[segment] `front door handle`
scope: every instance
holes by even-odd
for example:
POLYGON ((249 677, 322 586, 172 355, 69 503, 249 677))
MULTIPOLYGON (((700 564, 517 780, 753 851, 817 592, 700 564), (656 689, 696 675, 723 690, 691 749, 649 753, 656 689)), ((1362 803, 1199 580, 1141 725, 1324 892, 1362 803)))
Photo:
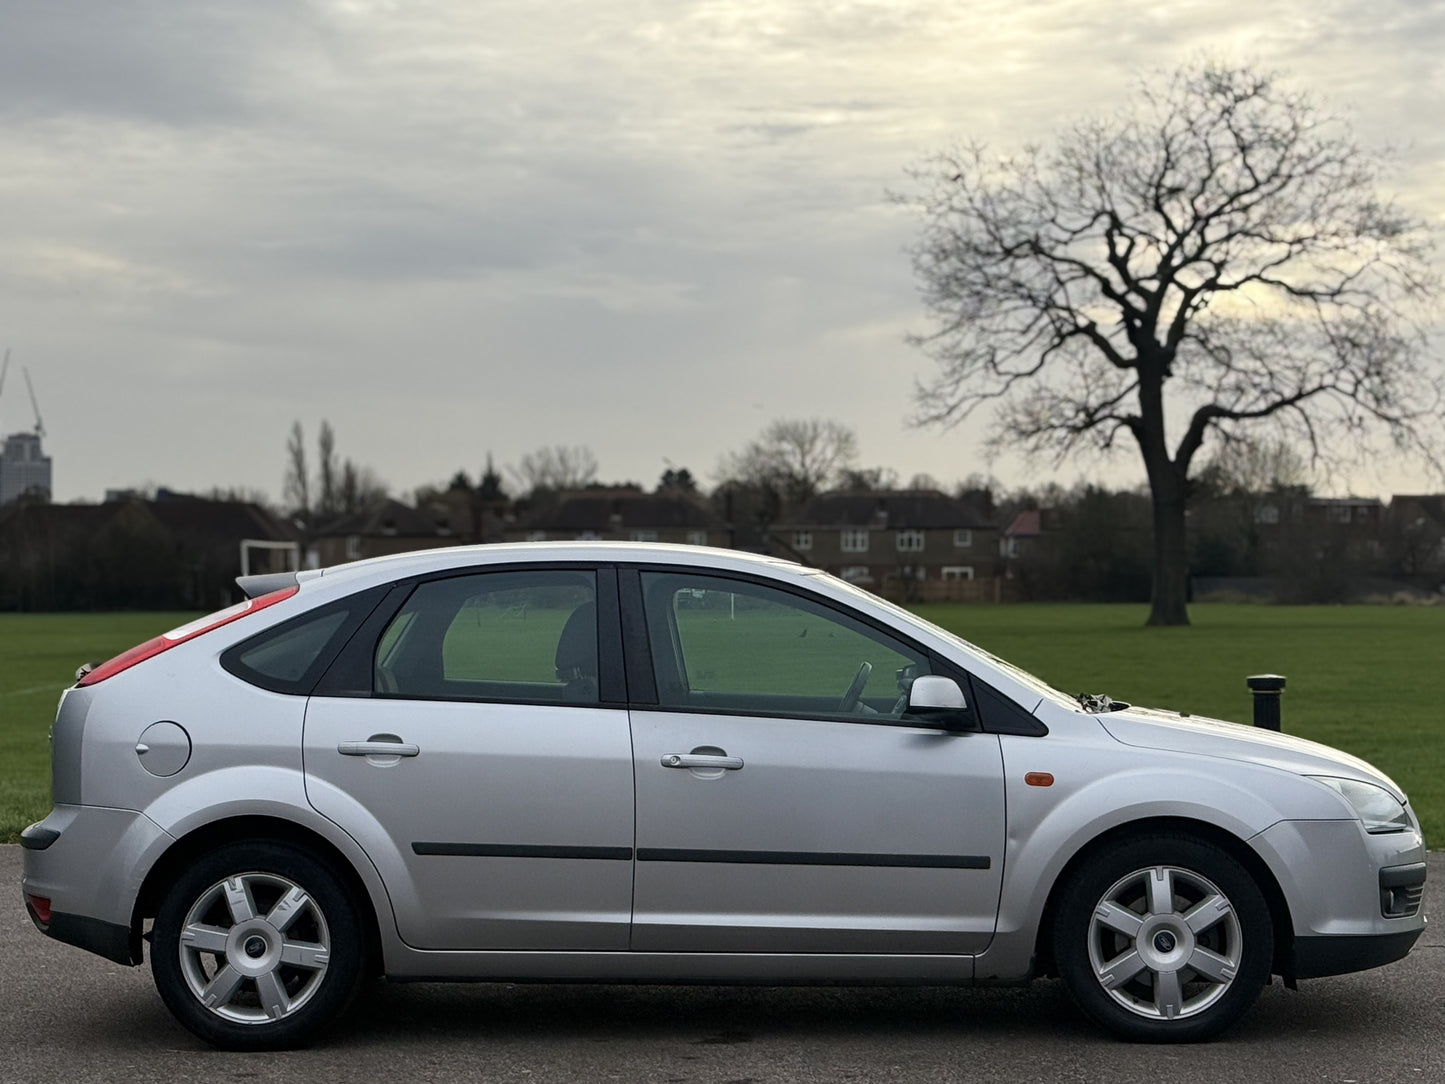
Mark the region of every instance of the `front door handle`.
POLYGON ((381 756, 414 757, 419 755, 420 749, 416 744, 398 742, 369 740, 371 741, 343 741, 336 746, 339 754, 349 756, 381 756))
POLYGON ((686 769, 741 770, 744 765, 743 758, 723 755, 669 753, 661 755, 661 766, 669 768, 686 769))

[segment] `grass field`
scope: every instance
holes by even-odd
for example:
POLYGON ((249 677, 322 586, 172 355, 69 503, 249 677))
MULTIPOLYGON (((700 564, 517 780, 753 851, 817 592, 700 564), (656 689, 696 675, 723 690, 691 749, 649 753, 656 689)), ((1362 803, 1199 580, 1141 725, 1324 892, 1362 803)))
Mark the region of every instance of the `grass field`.
MULTIPOLYGON (((1440 661, 1445 640, 1445 607, 1295 607, 1199 605, 1192 608, 1193 627, 1176 629, 1145 629, 1145 607, 1068 605, 962 606, 921 607, 922 614, 1070 692, 1105 692, 1118 699, 1246 722, 1253 712, 1244 676, 1269 671, 1290 679, 1283 703, 1284 730, 1347 750, 1375 763, 1409 791, 1432 846, 1445 845, 1445 670, 1440 661)), ((13 841, 24 824, 43 816, 49 804, 47 733, 60 690, 70 683, 79 663, 105 658, 186 620, 191 615, 188 614, 0 615, 0 740, 7 752, 0 759, 0 840, 13 841)))
POLYGON ((194 615, 155 613, 69 614, 56 615, 0 614, 0 743, 6 751, 0 757, 0 842, 14 842, 25 825, 43 816, 49 807, 49 729, 61 690, 73 683, 76 668, 85 662, 102 661, 136 644, 179 625, 194 615))

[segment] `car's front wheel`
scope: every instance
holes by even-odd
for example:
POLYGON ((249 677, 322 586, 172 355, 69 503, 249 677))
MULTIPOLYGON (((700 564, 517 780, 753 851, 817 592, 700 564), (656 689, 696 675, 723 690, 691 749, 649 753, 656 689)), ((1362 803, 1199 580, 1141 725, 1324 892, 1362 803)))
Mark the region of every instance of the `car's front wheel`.
POLYGON ((1214 845, 1188 836, 1153 835, 1132 840, 1094 855, 1065 887, 1056 912, 1053 946, 1061 977, 1081 1010, 1125 1039, 1154 1042, 1197 1041, 1213 1036, 1236 1021, 1253 1004, 1271 969, 1274 936, 1267 904, 1252 877, 1233 857, 1214 845))
POLYGON ((355 901, 327 865, 307 851, 276 842, 258 840, 233 844, 204 856, 179 878, 159 907, 152 933, 152 971, 160 995, 180 1022, 198 1036, 221 1048, 248 1050, 289 1048, 303 1044, 347 1007, 364 976, 364 938, 355 901))

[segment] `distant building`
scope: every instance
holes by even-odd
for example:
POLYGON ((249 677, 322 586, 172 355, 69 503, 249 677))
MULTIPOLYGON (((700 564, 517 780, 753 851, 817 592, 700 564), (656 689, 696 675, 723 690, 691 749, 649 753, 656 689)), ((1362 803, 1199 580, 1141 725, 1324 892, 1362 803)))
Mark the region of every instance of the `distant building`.
POLYGON ((417 550, 459 545, 469 540, 454 530, 445 511, 413 508, 389 498, 383 498, 356 512, 329 523, 315 533, 306 557, 306 567, 327 567, 356 560, 417 550))
POLYGON ((822 569, 886 597, 909 602, 960 601, 996 601, 999 596, 999 531, 987 496, 980 494, 968 500, 955 499, 933 489, 823 493, 771 529, 772 551, 822 569))
POLYGON ((663 542, 724 547, 730 544, 728 528, 696 496, 673 489, 650 493, 628 488, 601 488, 555 494, 536 508, 503 529, 505 541, 586 540, 663 542))
POLYGON ((0 455, 0 507, 31 493, 49 500, 52 491, 52 460, 42 453, 40 434, 31 432, 14 433, 5 439, 3 451, 0 455))

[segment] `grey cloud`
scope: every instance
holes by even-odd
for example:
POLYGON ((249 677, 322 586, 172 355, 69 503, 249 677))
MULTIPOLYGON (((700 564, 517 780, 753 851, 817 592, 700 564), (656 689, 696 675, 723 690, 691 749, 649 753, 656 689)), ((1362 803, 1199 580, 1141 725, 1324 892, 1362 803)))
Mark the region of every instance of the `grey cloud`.
POLYGON ((82 3, 32 3, 25 0, 6 0, 0 9, 0 111, 14 119, 75 115, 142 119, 172 125, 212 124, 256 114, 295 47, 316 37, 320 26, 308 5, 280 0, 248 0, 243 4, 212 0, 125 0, 82 3))

